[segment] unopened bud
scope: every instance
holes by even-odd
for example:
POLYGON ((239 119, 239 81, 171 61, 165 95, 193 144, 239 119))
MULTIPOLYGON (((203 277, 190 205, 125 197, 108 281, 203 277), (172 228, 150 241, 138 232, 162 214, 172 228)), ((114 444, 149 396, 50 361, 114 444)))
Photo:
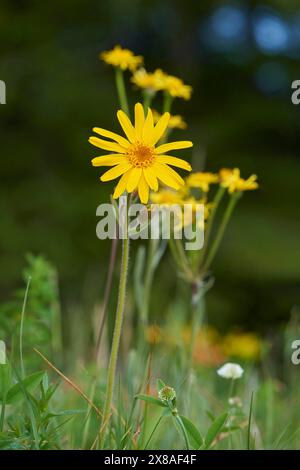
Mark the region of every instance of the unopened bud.
POLYGON ((167 386, 165 386, 161 389, 160 389, 158 394, 160 399, 163 401, 167 402, 171 402, 175 400, 176 398, 176 394, 175 390, 171 387, 167 386))

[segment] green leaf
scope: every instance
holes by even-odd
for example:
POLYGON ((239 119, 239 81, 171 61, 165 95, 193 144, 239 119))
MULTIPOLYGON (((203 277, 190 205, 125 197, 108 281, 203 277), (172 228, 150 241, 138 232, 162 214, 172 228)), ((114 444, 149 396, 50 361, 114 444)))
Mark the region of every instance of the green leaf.
POLYGON ((211 421, 212 422, 216 419, 214 414, 208 410, 206 410, 206 413, 209 418, 211 421))
POLYGON ((209 449, 217 436, 221 431, 228 417, 228 413, 226 412, 216 418, 208 430, 208 431, 205 437, 205 449, 209 449))
POLYGON ((64 410, 56 412, 51 412, 46 415, 46 418, 50 418, 62 416, 72 416, 76 414, 82 414, 86 413, 86 410, 84 409, 72 409, 68 410, 64 410))
POLYGON ((141 394, 139 394, 135 396, 136 398, 150 403, 154 405, 166 408, 168 406, 161 401, 162 400, 157 399, 154 397, 147 395, 141 394))
MULTIPOLYGON (((23 386, 28 393, 32 393, 40 384, 44 376, 45 372, 41 371, 42 372, 37 372, 27 376, 22 381, 23 386)), ((19 383, 17 383, 8 390, 6 400, 6 404, 14 404, 18 402, 24 398, 24 394, 21 387, 19 383)))
MULTIPOLYGON (((11 380, 11 369, 9 364, 0 364, 0 402, 2 402, 3 398, 7 392, 10 386, 11 380)), ((7 397, 6 399, 6 404, 7 402, 7 397)))
POLYGON ((193 423, 187 418, 181 415, 180 417, 192 444, 196 449, 199 449, 203 444, 203 439, 200 433, 193 423))

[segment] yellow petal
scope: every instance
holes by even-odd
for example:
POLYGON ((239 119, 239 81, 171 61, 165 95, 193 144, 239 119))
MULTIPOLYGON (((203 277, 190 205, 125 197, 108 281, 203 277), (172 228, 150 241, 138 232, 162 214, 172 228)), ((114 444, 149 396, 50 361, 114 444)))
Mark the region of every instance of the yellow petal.
POLYGON ((123 162, 126 162, 126 158, 124 155, 116 154, 110 154, 108 155, 100 156, 93 158, 91 162, 93 166, 113 166, 123 162))
POLYGON ((127 115, 121 110, 120 110, 117 112, 117 116, 121 126, 123 128, 124 132, 131 143, 132 143, 136 141, 136 133, 134 127, 133 127, 131 122, 127 115))
POLYGON ((165 112, 161 118, 160 118, 155 127, 152 135, 152 139, 150 143, 153 145, 155 145, 164 134, 167 128, 170 119, 170 115, 167 111, 166 114, 165 112))
POLYGON ((113 194, 113 198, 116 199, 118 198, 125 192, 128 179, 130 172, 131 171, 128 171, 122 175, 117 185, 113 194))
POLYGON ((122 163, 113 168, 112 168, 104 173, 101 177, 101 181, 109 181, 114 179, 118 177, 122 174, 129 170, 131 168, 131 164, 127 162, 126 163, 122 163))
POLYGON ((126 149, 118 144, 114 142, 111 142, 103 140, 93 136, 92 135, 89 139, 89 142, 93 145, 99 148, 106 150, 124 154, 126 153, 126 149))
POLYGON ((149 187, 142 173, 139 183, 138 188, 138 192, 140 200, 143 204, 147 204, 149 197, 149 187))
POLYGON ((140 140, 142 137, 142 132, 145 120, 144 114, 144 110, 142 105, 140 104, 142 103, 136 103, 135 108, 135 128, 137 136, 140 140))
POLYGON ((142 174, 142 169, 140 168, 132 168, 130 172, 127 184, 127 190, 128 192, 132 192, 138 185, 140 178, 142 174))
POLYGON ((165 184, 175 189, 179 189, 180 185, 183 185, 184 183, 183 179, 173 170, 166 165, 157 161, 153 166, 155 169, 157 177, 160 180, 165 184))
POLYGON ((145 143, 150 143, 152 139, 154 127, 153 120, 153 116, 152 112, 150 108, 148 108, 148 112, 147 115, 143 128, 142 134, 142 138, 145 143))
POLYGON ((143 169, 143 173, 146 180, 146 181, 152 190, 157 191, 158 189, 158 181, 154 171, 149 167, 143 169))
POLYGON ((190 164, 184 160, 176 157, 165 155, 160 155, 157 157, 157 161, 167 164, 190 171, 192 169, 190 164))
POLYGON ((104 137, 106 137, 111 139, 115 141, 122 146, 122 147, 127 148, 130 146, 130 142, 123 137, 115 133, 102 128, 96 127, 94 127, 92 131, 104 137))
POLYGON ((193 146, 193 143, 189 141, 177 141, 175 142, 167 143, 159 146, 159 147, 156 148, 156 153, 158 154, 162 154, 167 152, 171 150, 181 149, 188 148, 193 146))

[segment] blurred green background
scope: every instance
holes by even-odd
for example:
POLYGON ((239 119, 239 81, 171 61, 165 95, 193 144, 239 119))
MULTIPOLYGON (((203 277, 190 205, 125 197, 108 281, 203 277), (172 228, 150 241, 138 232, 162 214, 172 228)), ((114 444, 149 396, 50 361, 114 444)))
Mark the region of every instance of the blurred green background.
MULTIPOLYGON (((187 131, 177 131, 175 137, 194 140, 193 169, 205 168, 213 171, 225 166, 241 168, 242 175, 259 174, 260 191, 245 194, 236 211, 214 264, 215 286, 208 296, 209 319, 221 329, 237 326, 267 332, 289 319, 291 308, 300 303, 299 192, 300 107, 291 104, 291 82, 300 78, 300 5, 296 0, 250 1, 160 1, 117 0, 103 1, 63 0, 56 2, 2 0, 0 15, 0 77, 7 85, 7 104, 0 106, 1 132, 0 239, 0 301, 8 300, 12 290, 20 285, 25 253, 44 254, 58 269, 64 319, 67 325, 76 317, 76 312, 91 318, 94 306, 103 296, 110 244, 96 239, 96 206, 109 198, 111 184, 99 184, 99 172, 89 164, 96 151, 87 142, 92 126, 117 129, 115 113, 118 106, 113 70, 98 59, 98 53, 119 43, 144 56, 147 69, 161 68, 184 79, 194 90, 191 102, 176 101, 173 111, 184 116, 189 126, 187 131)), ((156 275, 151 308, 155 315, 161 315, 172 295, 176 279, 169 276, 171 261, 167 256, 156 275)), ((139 93, 131 89, 131 104, 140 99, 139 93)))

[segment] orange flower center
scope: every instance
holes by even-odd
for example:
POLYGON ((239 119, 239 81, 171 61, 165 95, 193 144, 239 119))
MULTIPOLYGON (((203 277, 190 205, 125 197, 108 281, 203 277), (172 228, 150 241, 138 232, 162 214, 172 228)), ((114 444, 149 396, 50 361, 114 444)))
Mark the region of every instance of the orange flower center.
POLYGON ((131 164, 135 167, 139 168, 143 168, 148 167, 152 165, 155 157, 154 148, 145 144, 141 143, 137 143, 132 145, 127 154, 128 159, 131 164))

